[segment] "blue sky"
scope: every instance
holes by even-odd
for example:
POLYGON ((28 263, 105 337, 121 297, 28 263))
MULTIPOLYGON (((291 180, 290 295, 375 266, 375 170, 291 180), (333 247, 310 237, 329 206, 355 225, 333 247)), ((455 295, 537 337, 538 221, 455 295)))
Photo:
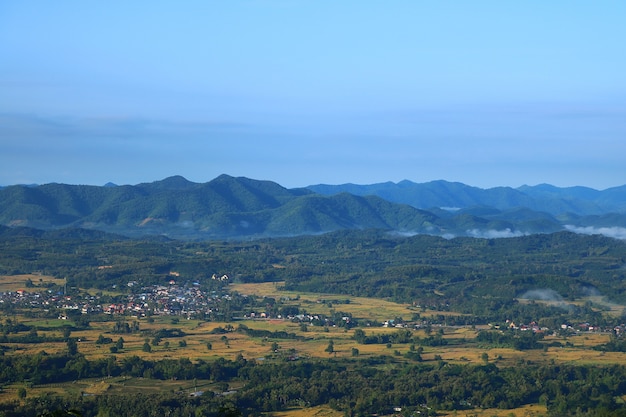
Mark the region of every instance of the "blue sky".
POLYGON ((407 179, 418 182, 442 179, 483 187, 549 183, 560 186, 583 185, 601 189, 626 184, 626 3, 613 1, 436 1, 326 1, 274 0, 89 2, 24 0, 0 2, 0 151, 0 185, 57 182, 76 184, 137 184, 180 174, 195 182, 209 181, 222 173, 274 181, 290 188, 320 183, 372 183, 407 179))

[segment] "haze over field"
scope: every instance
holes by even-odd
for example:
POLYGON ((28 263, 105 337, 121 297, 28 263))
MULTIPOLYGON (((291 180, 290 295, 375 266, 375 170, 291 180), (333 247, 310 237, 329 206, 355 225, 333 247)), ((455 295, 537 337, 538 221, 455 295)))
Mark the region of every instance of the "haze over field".
POLYGON ((623 23, 626 4, 618 2, 444 2, 282 1, 233 0, 226 2, 155 3, 146 1, 97 3, 20 1, 0 3, 0 113, 0 185, 59 182, 70 184, 136 184, 180 174, 192 181, 205 182, 225 172, 235 176, 270 179, 287 187, 349 183, 366 184, 407 179, 418 182, 442 179, 484 187, 547 183, 563 187, 577 185, 604 189, 626 183, 626 27, 623 23))

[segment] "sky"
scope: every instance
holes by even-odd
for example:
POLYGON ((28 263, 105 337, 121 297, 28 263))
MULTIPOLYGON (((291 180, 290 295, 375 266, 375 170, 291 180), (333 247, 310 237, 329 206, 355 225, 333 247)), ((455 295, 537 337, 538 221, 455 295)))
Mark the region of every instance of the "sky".
POLYGON ((601 189, 626 184, 626 1, 423 1, 325 0, 131 1, 114 0, 105 2, 6 0, 0 2, 0 185, 60 182, 70 184, 136 184, 181 175, 193 182, 206 182, 222 174, 274 181, 288 188, 324 183, 329 184, 448 180, 484 188, 548 183, 559 186, 581 185, 601 189))

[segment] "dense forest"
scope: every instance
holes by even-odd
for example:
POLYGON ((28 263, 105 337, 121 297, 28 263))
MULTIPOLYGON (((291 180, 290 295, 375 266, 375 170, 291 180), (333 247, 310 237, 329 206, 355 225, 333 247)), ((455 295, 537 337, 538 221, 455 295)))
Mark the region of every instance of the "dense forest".
POLYGON ((69 287, 109 289, 113 286, 130 291, 126 284, 132 281, 143 285, 166 283, 170 271, 175 271, 186 280, 206 283, 213 274, 227 274, 236 282, 284 281, 284 289, 381 298, 442 310, 468 314, 466 320, 492 321, 507 313, 512 317, 544 317, 569 314, 588 315, 594 321, 601 320, 596 309, 567 303, 590 295, 604 296, 608 301, 626 303, 626 242, 605 237, 580 235, 568 232, 501 239, 458 238, 452 239, 423 235, 404 237, 381 231, 343 231, 314 236, 234 242, 182 242, 163 239, 133 240, 84 230, 45 232, 36 232, 31 229, 5 229, 0 242, 0 274, 10 275, 36 272, 67 279, 69 287), (536 303, 520 303, 519 299, 554 301, 552 305, 536 303))
POLYGON ((184 392, 148 397, 101 396, 70 398, 61 398, 53 395, 28 399, 23 403, 0 404, 0 416, 36 415, 60 409, 80 409, 84 416, 107 415, 129 415, 144 416, 161 415, 180 416, 195 415, 218 416, 226 410, 251 416, 296 406, 313 406, 326 404, 349 415, 389 414, 397 407, 424 415, 436 415, 436 410, 462 410, 476 407, 510 409, 533 403, 546 405, 550 416, 586 415, 590 416, 623 415, 626 411, 614 398, 626 394, 626 366, 600 367, 585 365, 539 365, 521 361, 517 367, 498 368, 495 364, 473 365, 452 365, 442 361, 434 363, 407 363, 384 357, 361 360, 309 360, 294 362, 284 361, 262 364, 240 357, 234 361, 221 359, 211 362, 182 360, 163 360, 155 362, 135 357, 126 358, 118 363, 114 357, 90 362, 80 355, 47 355, 43 352, 37 356, 2 358, 2 379, 15 378, 38 383, 59 382, 91 377, 140 377, 157 380, 178 379, 184 380, 207 379, 220 383, 227 389, 229 384, 239 383, 240 388, 226 397, 209 392, 197 397, 190 397, 184 392))

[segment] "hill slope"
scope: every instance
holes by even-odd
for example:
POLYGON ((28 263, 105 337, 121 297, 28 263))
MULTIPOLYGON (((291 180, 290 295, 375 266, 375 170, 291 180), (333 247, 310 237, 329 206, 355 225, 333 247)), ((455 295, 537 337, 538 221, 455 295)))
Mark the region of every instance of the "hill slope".
POLYGON ((172 177, 159 181, 131 186, 111 186, 101 187, 74 185, 48 184, 34 187, 12 186, 0 190, 0 223, 9 226, 26 226, 44 229, 80 227, 107 231, 134 236, 148 234, 165 234, 181 238, 205 238, 310 234, 342 229, 358 229, 375 228, 423 231, 420 227, 438 222, 438 216, 407 206, 391 203, 377 197, 360 197, 347 194, 327 197, 302 189, 289 190, 273 182, 231 177, 224 174, 207 183, 192 183, 181 177, 172 177))

